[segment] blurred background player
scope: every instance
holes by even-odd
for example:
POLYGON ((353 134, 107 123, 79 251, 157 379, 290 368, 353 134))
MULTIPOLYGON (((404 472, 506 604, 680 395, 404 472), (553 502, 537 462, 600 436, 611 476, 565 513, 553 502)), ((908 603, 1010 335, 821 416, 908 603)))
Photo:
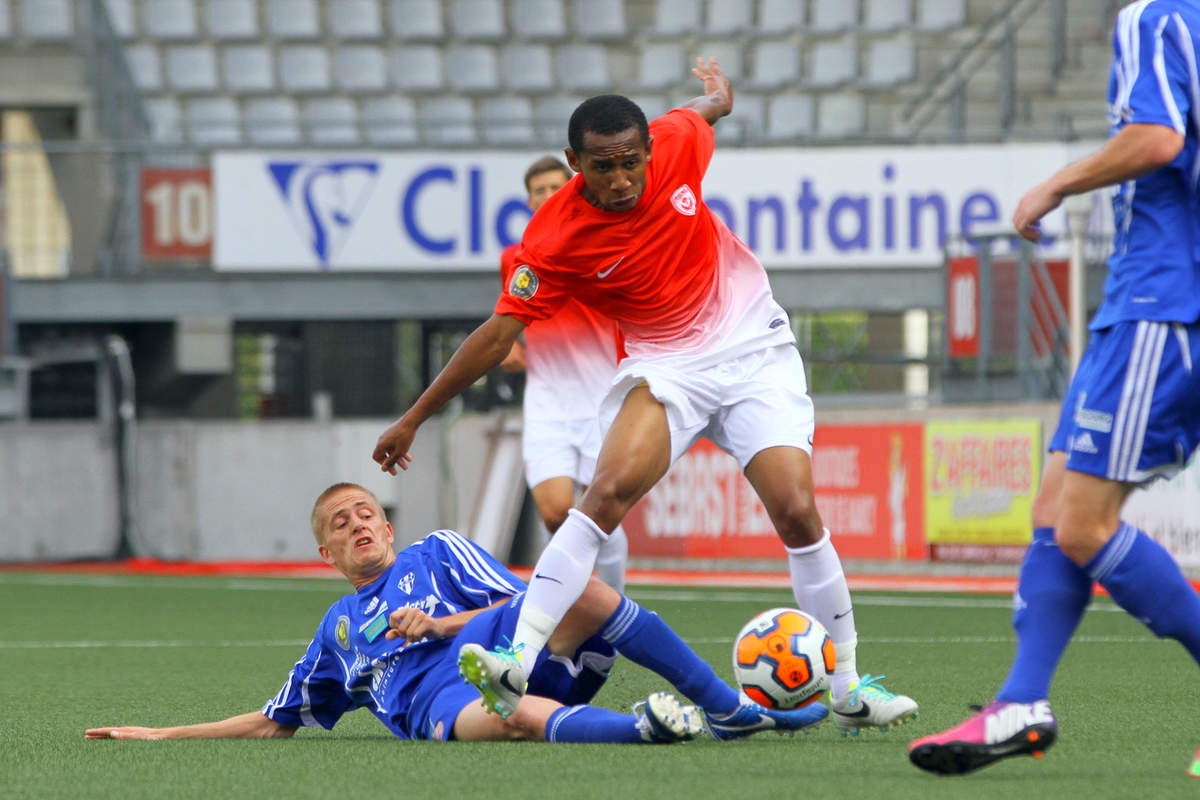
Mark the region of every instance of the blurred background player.
MULTIPOLYGON (((324 616, 304 656, 294 666, 280 692, 259 710, 215 722, 160 728, 125 726, 87 729, 88 739, 240 738, 285 738, 302 726, 332 728, 344 713, 366 706, 399 738, 443 740, 539 740, 562 742, 657 743, 691 739, 704 729, 698 709, 680 703, 668 692, 654 692, 629 715, 585 705, 601 687, 616 656, 613 647, 618 642, 626 656, 679 681, 679 688, 711 709, 727 713, 743 706, 739 697, 654 614, 647 613, 599 581, 591 579, 583 597, 556 632, 549 650, 535 667, 529 691, 507 720, 484 710, 474 689, 460 680, 454 660, 460 644, 470 640, 491 646, 510 636, 523 599, 524 584, 484 550, 453 531, 435 531, 396 554, 392 549, 393 531, 375 495, 359 485, 341 482, 326 489, 315 501, 310 520, 322 559, 339 570, 356 589, 334 603, 324 616), (670 663, 663 663, 657 653, 671 654, 670 663)), ((737 728, 711 728, 717 738, 738 738, 766 729, 798 730, 820 722, 827 714, 822 706, 790 712, 768 712, 737 728)))
POLYGON ((447 401, 504 358, 526 324, 551 317, 572 297, 618 320, 628 353, 600 410, 607 429, 594 480, 538 560, 510 651, 464 647, 459 663, 482 676, 475 685, 502 715, 513 709, 546 641, 588 582, 600 546, 632 506, 700 436, 706 436, 737 459, 786 545, 795 601, 830 630, 839 658, 831 688, 832 710, 843 733, 901 723, 917 713, 914 700, 883 690, 875 676, 857 674, 854 611, 840 560, 815 508, 811 461, 814 421, 804 370, 785 311, 774 301, 763 265, 704 204, 699 193, 714 147, 712 124, 733 109, 733 89, 715 61, 699 59, 692 73, 702 81, 705 93, 648 125, 640 108, 622 95, 605 95, 583 102, 568 124, 568 163, 579 174, 531 219, 516 255, 519 264, 492 317, 472 333, 417 402, 382 434, 372 455, 386 472, 408 467, 410 445, 419 426, 447 401))
MULTIPOLYGON (((592 480, 602 437, 598 416, 599 405, 611 385, 620 352, 620 335, 615 323, 572 299, 554 317, 531 324, 524 330, 524 342, 516 341, 501 367, 510 372, 526 371, 523 405, 523 450, 527 481, 546 530, 553 534, 564 521, 575 500, 576 485, 585 488, 592 480)), ((548 156, 533 162, 524 175, 528 206, 535 211, 571 178, 571 172, 561 160, 548 156)), ((601 547, 596 560, 596 575, 619 593, 623 591, 628 544, 623 527, 616 527, 601 547)), ((508 286, 517 267, 517 244, 504 249, 501 258, 501 286, 508 286)))
POLYGON ((1187 0, 1146 0, 1126 6, 1118 15, 1108 99, 1113 136, 1099 152, 1065 168, 1025 193, 1012 220, 1020 235, 1037 242, 1039 220, 1069 196, 1112 185, 1116 233, 1104 301, 1090 324, 1091 336, 1066 396, 1033 512, 1034 535, 1020 572, 1013 622, 1018 644, 1011 671, 992 702, 957 728, 912 742, 909 757, 920 768, 946 774, 966 773, 1008 756, 1042 752, 1055 741, 1058 725, 1047 698, 1054 671, 1090 600, 1093 582, 1099 582, 1120 606, 1160 637, 1174 637, 1200 662, 1200 599, 1167 551, 1143 532, 1120 520, 1121 507, 1136 486, 1180 471, 1200 443, 1200 373, 1192 365, 1200 346, 1200 214, 1197 193, 1200 170, 1200 6, 1187 0))

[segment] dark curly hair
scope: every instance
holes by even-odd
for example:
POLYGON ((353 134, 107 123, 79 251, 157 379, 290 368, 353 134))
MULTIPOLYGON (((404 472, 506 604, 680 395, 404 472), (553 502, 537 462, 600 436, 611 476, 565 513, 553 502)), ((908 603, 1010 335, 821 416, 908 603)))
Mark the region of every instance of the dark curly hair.
POLYGON ((595 96, 580 104, 572 114, 568 126, 568 141, 571 148, 575 153, 583 153, 583 137, 586 132, 602 135, 611 135, 636 127, 644 143, 649 141, 648 123, 644 113, 638 105, 625 96, 613 94, 595 96))

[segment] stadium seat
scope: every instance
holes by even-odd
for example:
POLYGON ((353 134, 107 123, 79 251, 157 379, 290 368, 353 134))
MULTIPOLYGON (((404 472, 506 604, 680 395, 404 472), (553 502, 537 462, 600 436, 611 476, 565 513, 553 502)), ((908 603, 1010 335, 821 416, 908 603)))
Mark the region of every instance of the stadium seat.
POLYGON ((361 118, 364 137, 368 143, 382 145, 415 145, 418 141, 415 108, 412 100, 404 97, 384 97, 364 100, 361 118))
POLYGON ((21 32, 30 39, 47 40, 57 40, 68 39, 74 34, 74 4, 68 0, 37 0, 37 2, 24 2, 20 4, 19 20, 21 32))
POLYGON ((677 42, 647 43, 641 50, 638 76, 635 82, 635 87, 641 89, 662 89, 674 86, 682 82, 690 65, 683 45, 677 42))
POLYGON ((911 0, 863 0, 863 29, 872 32, 884 32, 909 27, 912 23, 912 11, 911 0))
POLYGON ((286 97, 276 96, 246 100, 243 117, 247 139, 254 144, 279 145, 298 144, 302 138, 298 124, 295 100, 286 97))
POLYGON ((812 46, 809 70, 806 77, 806 84, 813 87, 828 88, 844 84, 857 78, 858 70, 858 58, 857 41, 853 35, 836 39, 816 41, 812 46))
POLYGON ((700 0, 657 0, 655 11, 654 24, 646 33, 661 37, 680 37, 694 33, 700 29, 700 0))
POLYGON ((765 128, 766 108, 766 101, 763 95, 750 92, 736 92, 733 112, 720 120, 714 127, 715 136, 719 142, 741 143, 761 140, 765 128))
POLYGON ((343 40, 352 39, 378 39, 384 34, 378 0, 339 0, 335 3, 326 4, 328 31, 337 39, 343 40))
POLYGON ((711 35, 734 35, 742 33, 751 27, 753 8, 753 3, 746 0, 708 0, 705 18, 704 33, 711 35))
POLYGON ((321 97, 304 100, 302 113, 306 131, 310 141, 316 144, 352 145, 360 141, 357 126, 357 115, 355 105, 351 99, 343 97, 321 97))
POLYGON ((393 52, 391 60, 391 74, 394 85, 402 89, 413 91, 441 91, 444 86, 444 77, 441 48, 430 45, 418 45, 399 48, 393 52))
POLYGON ((478 136, 475 130, 473 108, 469 100, 459 97, 436 97, 422 101, 420 118, 422 123, 423 141, 429 145, 466 145, 478 143, 478 136))
POLYGON ((535 102, 535 128, 542 145, 558 148, 567 146, 567 127, 571 115, 584 98, 555 96, 540 99, 535 102))
POLYGON ((892 36, 870 40, 867 56, 867 66, 863 81, 865 85, 875 87, 888 86, 912 80, 916 73, 916 52, 911 33, 898 33, 892 36))
POLYGON ((0 39, 7 39, 13 36, 12 15, 10 4, 10 0, 0 0, 0 39))
POLYGON ((162 82, 160 58, 158 48, 153 45, 144 44, 125 47, 125 54, 135 86, 143 92, 156 91, 162 88, 162 82))
POLYGON ((275 89, 275 81, 270 50, 266 46, 255 44, 225 46, 221 55, 222 74, 224 86, 233 92, 267 92, 275 89))
POLYGON ((453 89, 460 92, 493 92, 499 85, 498 70, 495 51, 490 45, 472 44, 451 46, 447 48, 444 54, 447 79, 453 89))
POLYGON ((386 89, 388 85, 387 69, 383 50, 373 45, 353 45, 336 48, 333 64, 335 82, 339 87, 348 91, 378 91, 386 89))
POLYGON ((810 0, 810 30, 819 33, 841 32, 858 26, 858 0, 810 0))
POLYGON ((550 49, 547 45, 512 43, 503 48, 500 54, 500 66, 501 76, 505 87, 511 90, 524 93, 544 92, 553 89, 555 84, 550 49))
POLYGON ((916 27, 923 31, 938 31, 965 24, 966 18, 966 0, 919 0, 917 14, 916 27))
POLYGON ((606 49, 600 44, 577 44, 558 47, 556 60, 557 72, 560 81, 564 87, 571 91, 590 92, 598 92, 609 90, 611 86, 606 49))
POLYGON ((450 15, 452 29, 455 35, 466 40, 475 40, 498 41, 504 38, 506 33, 502 0, 453 0, 450 15))
POLYGON ((217 89, 217 75, 216 56, 212 47, 206 44, 173 45, 166 49, 166 74, 168 86, 178 92, 208 92, 217 89))
POLYGON ((567 34, 566 21, 562 0, 516 0, 512 12, 513 36, 519 41, 556 40, 565 38, 567 34))
POLYGON ((859 92, 845 91, 823 94, 818 98, 817 131, 820 136, 828 138, 840 138, 860 133, 864 128, 866 115, 863 95, 859 92))
POLYGON ((400 39, 411 41, 432 41, 441 40, 444 36, 444 28, 440 0, 390 0, 389 17, 392 32, 400 39))
MULTIPOLYGON (((657 94, 636 94, 629 97, 634 102, 642 109, 648 120, 661 116, 671 109, 674 106, 666 96, 657 94)), ((738 101, 740 103, 740 95, 738 101)))
POLYGON ((480 110, 480 125, 484 140, 492 144, 513 144, 530 145, 535 139, 532 117, 531 100, 523 97, 503 97, 483 100, 480 110))
POLYGON ((625 16, 624 0, 574 0, 573 5, 575 34, 582 39, 593 40, 616 40, 624 38, 629 34, 625 16))
MULTIPOLYGON (((696 48, 695 55, 699 57, 710 58, 716 58, 722 70, 730 80, 736 83, 741 81, 745 74, 743 60, 743 37, 734 37, 725 39, 701 42, 696 48)), ((686 66, 691 67, 693 62, 689 61, 686 66)))
POLYGON ((143 0, 141 10, 142 32, 146 37, 157 40, 195 39, 197 35, 197 22, 193 0, 143 0))
POLYGON ((257 8, 255 0, 208 0, 204 4, 205 28, 214 39, 227 40, 253 39, 260 36, 257 8))
POLYGON ((151 136, 155 142, 171 144, 182 142, 182 116, 178 102, 172 97, 155 97, 146 100, 144 106, 151 126, 151 136))
MULTIPOLYGON (((122 39, 131 39, 136 33, 136 28, 134 16, 133 0, 104 0, 104 7, 109 21, 115 33, 122 39)), ((6 23, 8 10, 7 5, 0 13, 0 15, 4 15, 6 23)))
POLYGON ((767 124, 763 136, 765 140, 775 143, 779 143, 811 136, 813 129, 814 103, 812 95, 791 92, 774 96, 770 98, 767 114, 767 124))
POLYGON ((327 91, 330 86, 330 75, 327 50, 322 46, 314 45, 282 46, 278 51, 278 73, 281 86, 288 91, 327 91))
POLYGON ((193 143, 202 146, 216 146, 238 144, 241 139, 238 106, 232 99, 224 97, 209 97, 190 100, 187 105, 187 117, 189 137, 193 143))
POLYGON ((767 35, 793 33, 802 29, 804 25, 804 3, 799 0, 759 0, 758 11, 758 31, 767 35))
POLYGON ((322 34, 320 20, 316 0, 266 0, 266 27, 268 33, 280 39, 318 39, 322 34))
POLYGON ((748 84, 756 88, 771 88, 798 83, 801 75, 800 68, 801 47, 790 39, 784 40, 759 40, 754 44, 751 55, 751 74, 748 84))

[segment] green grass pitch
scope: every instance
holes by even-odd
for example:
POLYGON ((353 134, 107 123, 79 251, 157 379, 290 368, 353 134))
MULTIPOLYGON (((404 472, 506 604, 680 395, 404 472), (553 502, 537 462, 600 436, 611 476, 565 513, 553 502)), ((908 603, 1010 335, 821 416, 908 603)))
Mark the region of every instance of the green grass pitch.
MULTIPOLYGON (((1159 641, 1104 599, 1097 599, 1065 657, 1051 699, 1061 724, 1059 743, 1042 759, 1010 759, 967 777, 940 778, 917 771, 906 758, 909 739, 943 729, 965 717, 968 703, 986 701, 1003 678, 1013 647, 1006 597, 856 594, 860 670, 886 674, 889 688, 913 695, 922 705, 919 718, 903 728, 843 740, 832 723, 794 739, 767 733, 729 744, 706 739, 671 747, 406 742, 395 739, 365 710, 350 714, 333 731, 301 730, 292 741, 85 742, 84 728, 110 724, 164 725, 212 720, 255 709, 275 694, 341 584, 331 581, 152 578, 0 573, 0 710, 0 793, 7 797, 236 798, 240 797, 477 798, 761 798, 1200 798, 1200 787, 1184 773, 1200 735, 1200 673, 1177 643, 1159 641)), ((630 596, 660 613, 728 680, 731 637, 753 613, 792 601, 784 591, 633 587, 630 596)), ((621 710, 665 683, 641 667, 620 660, 597 703, 621 710)))

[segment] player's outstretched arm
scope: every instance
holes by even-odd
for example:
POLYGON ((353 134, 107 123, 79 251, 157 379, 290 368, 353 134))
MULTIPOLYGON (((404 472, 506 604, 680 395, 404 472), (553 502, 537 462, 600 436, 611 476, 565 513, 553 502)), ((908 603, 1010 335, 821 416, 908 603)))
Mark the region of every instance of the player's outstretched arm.
POLYGON ((715 58, 705 59, 697 57, 697 64, 692 70, 693 74, 703 82, 704 94, 683 104, 681 107, 695 109, 711 126, 720 118, 730 113, 733 106, 733 90, 728 79, 720 68, 715 58))
POLYGON ((296 731, 295 727, 282 725, 255 711, 219 721, 189 725, 158 728, 130 726, 92 728, 85 731, 85 739, 117 739, 150 740, 200 738, 290 738, 296 731))
POLYGON ((422 394, 410 409, 390 426, 378 439, 372 457, 385 472, 395 475, 397 467, 405 470, 411 460, 408 450, 421 424, 440 409, 451 399, 476 381, 505 358, 525 326, 522 322, 508 315, 494 314, 468 336, 433 382, 422 394))
POLYGON ((1171 163, 1182 149, 1185 138, 1172 128, 1157 124, 1131 124, 1124 127, 1098 151, 1058 171, 1048 179, 1029 190, 1021 199, 1013 217, 1013 226, 1021 236, 1031 241, 1040 239, 1039 221, 1069 196, 1134 179, 1171 163))

